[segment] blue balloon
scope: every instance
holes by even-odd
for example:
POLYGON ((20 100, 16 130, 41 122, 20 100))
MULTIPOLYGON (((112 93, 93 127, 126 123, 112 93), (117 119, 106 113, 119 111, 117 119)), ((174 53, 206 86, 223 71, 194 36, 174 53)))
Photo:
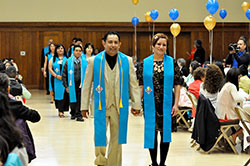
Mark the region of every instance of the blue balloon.
POLYGON ((216 13, 219 7, 219 2, 218 4, 217 0, 208 0, 206 4, 206 7, 209 13, 212 14, 212 15, 216 13))
POLYGON ((227 15, 227 11, 225 9, 221 9, 219 13, 220 16, 223 20, 227 15))
POLYGON ((137 17, 133 17, 131 21, 134 26, 138 26, 137 25, 139 22, 139 18, 137 17))
POLYGON ((250 21, 250 9, 248 9, 245 14, 246 14, 246 16, 250 21))
POLYGON ((179 13, 178 10, 173 8, 173 10, 172 8, 169 12, 169 17, 174 21, 179 17, 179 13))
POLYGON ((150 16, 153 20, 156 20, 158 18, 159 14, 159 13, 156 9, 153 9, 152 11, 151 9, 150 16))

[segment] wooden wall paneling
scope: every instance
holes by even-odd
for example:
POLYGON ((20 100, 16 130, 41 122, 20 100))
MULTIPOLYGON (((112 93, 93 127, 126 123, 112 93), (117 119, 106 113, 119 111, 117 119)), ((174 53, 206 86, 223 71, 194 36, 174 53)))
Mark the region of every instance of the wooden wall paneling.
POLYGON ((30 35, 31 35, 30 39, 31 45, 30 45, 31 47, 29 48, 31 52, 31 58, 27 58, 29 66, 28 64, 27 68, 28 66, 28 71, 33 71, 31 72, 28 73, 29 80, 33 80, 33 82, 30 82, 30 87, 35 88, 39 88, 40 76, 40 62, 40 58, 39 54, 36 53, 40 51, 39 42, 39 33, 37 32, 31 32, 30 35), (39 67, 34 67, 35 64, 39 66, 39 67), (30 73, 32 74, 30 75, 29 73, 30 73), (33 65, 30 65, 31 64, 33 65))
MULTIPOLYGON (((17 61, 21 73, 24 77, 24 82, 27 83, 27 88, 32 87, 34 88, 39 87, 44 88, 44 79, 40 70, 40 54, 43 47, 47 45, 48 37, 54 37, 56 41, 64 44, 66 48, 68 48, 73 37, 81 37, 83 40, 83 45, 88 41, 92 42, 97 49, 103 50, 101 39, 106 32, 114 30, 120 33, 122 42, 121 51, 131 56, 134 56, 134 37, 133 39, 134 30, 130 23, 97 23, 51 22, 46 23, 12 22, 0 22, 0 59, 11 56, 17 61), (26 56, 20 56, 20 51, 26 51, 26 56), (32 55, 32 60, 27 58, 32 55)), ((218 59, 225 58, 228 52, 227 48, 229 43, 235 43, 241 35, 249 36, 249 23, 226 23, 224 24, 218 23, 214 30, 214 34, 213 55, 218 59), (224 32, 224 43, 222 37, 222 32, 224 32)), ((185 52, 188 51, 190 52, 193 46, 193 41, 197 39, 202 40, 204 48, 206 52, 206 60, 209 56, 209 34, 202 23, 181 23, 182 30, 177 39, 177 58, 181 57, 185 57, 185 52)), ((150 47, 150 41, 148 36, 152 31, 152 26, 149 34, 148 24, 149 23, 142 23, 137 26, 137 49, 138 59, 141 60, 145 57, 151 54, 150 47)), ((155 23, 155 33, 162 32, 167 34, 169 38, 169 48, 171 57, 173 53, 173 43, 172 36, 169 31, 170 23, 155 23)))
MULTIPOLYGON (((208 59, 210 54, 209 47, 209 33, 206 29, 206 31, 197 31, 191 32, 191 41, 193 41, 193 42, 198 39, 202 41, 202 45, 205 51, 205 60, 207 60, 208 59)), ((193 46, 192 47, 193 49, 193 46)))
POLYGON ((2 43, 2 32, 0 30, 0 59, 1 61, 3 57, 2 53, 3 55, 2 50, 3 52, 2 43))
POLYGON ((124 32, 126 33, 121 32, 123 33, 118 33, 120 34, 121 42, 122 43, 121 46, 120 51, 124 53, 129 56, 133 56, 133 44, 132 39, 133 41, 133 35, 130 33, 124 32))
POLYGON ((145 58, 152 54, 151 43, 151 33, 147 33, 147 32, 145 33, 138 33, 137 40, 137 51, 138 61, 142 61, 145 58), (149 39, 150 36, 150 41, 149 39))
POLYGON ((6 32, 1 32, 1 59, 5 58, 7 56, 5 55, 6 49, 5 43, 6 41, 5 42, 6 36, 6 32))
POLYGON ((191 36, 191 34, 187 32, 182 32, 184 33, 181 33, 177 36, 176 41, 176 59, 181 58, 185 58, 183 59, 188 60, 188 56, 187 56, 186 52, 190 50, 191 46, 190 42, 191 36))

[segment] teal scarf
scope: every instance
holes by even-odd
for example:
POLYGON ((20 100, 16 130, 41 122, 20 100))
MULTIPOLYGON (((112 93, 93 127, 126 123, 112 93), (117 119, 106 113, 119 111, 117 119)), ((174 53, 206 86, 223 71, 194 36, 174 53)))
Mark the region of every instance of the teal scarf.
MULTIPOLYGON (((154 95, 153 78, 153 73, 154 55, 152 55, 144 59, 143 66, 143 75, 144 97, 144 107, 145 119, 144 138, 145 142, 144 143, 144 148, 148 148, 152 149, 154 148, 155 132, 155 99, 154 95)), ((164 55, 163 61, 164 69, 164 83, 163 96, 164 94, 163 101, 163 142, 171 142, 171 124, 172 100, 172 94, 174 79, 174 65, 173 60, 170 56, 164 55)))
MULTIPOLYGON (((95 110, 94 115, 94 124, 95 142, 95 146, 106 146, 106 109, 105 86, 105 81, 104 77, 105 77, 104 73, 105 69, 105 50, 97 55, 96 56, 94 60, 94 106, 95 110)), ((119 64, 120 78, 120 111, 119 128, 119 132, 118 143, 121 144, 125 144, 127 141, 127 123, 128 119, 129 99, 129 64, 128 59, 125 54, 119 52, 117 58, 117 63, 119 64)))
MULTIPOLYGON (((63 81, 56 78, 54 78, 54 94, 55 100, 63 100, 64 96, 65 88, 63 85, 63 81)), ((60 69, 59 59, 57 56, 55 62, 53 62, 53 70, 56 74, 57 75, 63 76, 62 75, 63 69, 67 59, 65 56, 63 56, 62 69, 60 69)), ((54 56, 53 58, 55 58, 54 56)))
MULTIPOLYGON (((74 65, 75 59, 76 59, 74 55, 72 55, 67 61, 68 77, 68 81, 69 93, 70 103, 74 103, 77 102, 76 97, 75 85, 74 74, 74 65)), ((86 55, 82 54, 84 55, 81 55, 80 60, 81 58, 81 83, 80 87, 81 89, 84 81, 84 80, 87 64, 87 62, 86 55)))
MULTIPOLYGON (((49 71, 49 91, 50 91, 54 90, 52 89, 51 80, 51 73, 49 71)), ((52 54, 51 52, 48 56, 48 63, 49 65, 49 61, 52 59, 50 58, 53 58, 52 54)), ((47 65, 47 67, 48 67, 48 66, 47 65)))

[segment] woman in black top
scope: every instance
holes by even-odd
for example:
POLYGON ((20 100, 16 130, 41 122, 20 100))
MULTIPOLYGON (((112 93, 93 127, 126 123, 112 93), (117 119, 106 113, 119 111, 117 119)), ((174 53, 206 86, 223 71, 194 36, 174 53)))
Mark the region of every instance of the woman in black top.
MULTIPOLYGON (((157 134, 159 131, 161 135, 160 152, 161 160, 159 165, 164 166, 168 151, 169 147, 169 142, 163 142, 163 129, 163 100, 164 96, 163 92, 164 86, 164 70, 168 70, 168 66, 164 66, 163 61, 163 57, 167 49, 167 43, 168 37, 164 34, 156 34, 153 38, 152 42, 152 46, 154 51, 154 55, 153 86, 154 90, 155 108, 155 139, 154 148, 149 150, 152 162, 152 166, 158 166, 157 159, 157 134)), ((173 77, 174 83, 174 92, 172 102, 172 116, 175 116, 177 112, 178 108, 178 104, 180 88, 181 83, 179 67, 175 62, 174 65, 174 73, 173 77)), ((144 63, 139 63, 138 66, 137 76, 139 80, 139 84, 141 88, 144 89, 143 71, 143 67, 144 63)), ((144 90, 143 91, 143 93, 147 93, 144 90)), ((170 125, 172 124, 168 124, 166 125, 170 125)), ((173 93, 172 90, 171 93, 173 93)))

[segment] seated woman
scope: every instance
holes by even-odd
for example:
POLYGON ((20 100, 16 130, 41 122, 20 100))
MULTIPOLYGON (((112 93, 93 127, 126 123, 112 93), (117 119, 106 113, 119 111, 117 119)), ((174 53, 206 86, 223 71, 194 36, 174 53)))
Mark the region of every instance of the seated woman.
POLYGON ((7 165, 11 165, 15 164, 16 165, 20 164, 24 166, 28 166, 28 156, 25 148, 23 145, 23 139, 21 134, 20 131, 16 125, 13 117, 9 109, 7 96, 0 91, 0 131, 1 135, 6 141, 8 145, 10 154, 8 156, 7 160, 2 162, 7 165))
POLYGON ((189 86, 188 91, 195 95, 197 99, 199 98, 200 86, 203 81, 204 81, 205 77, 205 69, 201 67, 198 67, 193 73, 194 78, 194 82, 192 82, 189 86))
POLYGON ((189 75, 186 77, 184 77, 184 81, 188 87, 189 85, 189 84, 193 82, 194 81, 193 74, 194 70, 199 67, 200 67, 200 64, 196 61, 192 61, 189 67, 189 75))
MULTIPOLYGON (((195 69, 193 73, 194 78, 195 82, 194 80, 189 86, 188 91, 195 95, 195 97, 198 99, 199 98, 200 88, 201 83, 204 81, 205 75, 205 68, 199 67, 195 69)), ((193 105, 192 110, 192 115, 193 119, 192 124, 190 128, 191 129, 188 129, 191 133, 194 126, 195 117, 196 113, 196 109, 193 105)))
POLYGON ((4 164, 7 160, 7 159, 9 152, 9 147, 7 142, 0 134, 0 166, 3 166, 3 162, 4 164))
MULTIPOLYGON (((239 119, 235 111, 235 107, 237 106, 237 103, 241 103, 245 100, 243 97, 239 96, 237 92, 239 89, 239 79, 240 73, 238 69, 236 68, 231 68, 227 73, 225 79, 225 83, 222 88, 218 95, 217 102, 217 104, 215 112, 219 120, 222 121, 237 120, 239 119)), ((230 138, 233 144, 234 143, 235 144, 236 137, 240 134, 242 133, 242 129, 239 129, 238 131, 233 134, 232 135, 230 138)))
POLYGON ((214 108, 216 108, 216 105, 218 93, 222 85, 223 80, 224 78, 222 73, 219 67, 213 64, 210 65, 209 64, 206 70, 206 73, 204 83, 201 84, 200 90, 200 94, 203 94, 204 96, 204 97, 208 98, 211 102, 214 108))
POLYGON ((250 80, 248 76, 248 69, 246 68, 249 68, 245 65, 241 65, 239 68, 240 73, 242 77, 240 78, 239 83, 239 88, 240 88, 245 91, 248 95, 249 94, 250 86, 250 80))

